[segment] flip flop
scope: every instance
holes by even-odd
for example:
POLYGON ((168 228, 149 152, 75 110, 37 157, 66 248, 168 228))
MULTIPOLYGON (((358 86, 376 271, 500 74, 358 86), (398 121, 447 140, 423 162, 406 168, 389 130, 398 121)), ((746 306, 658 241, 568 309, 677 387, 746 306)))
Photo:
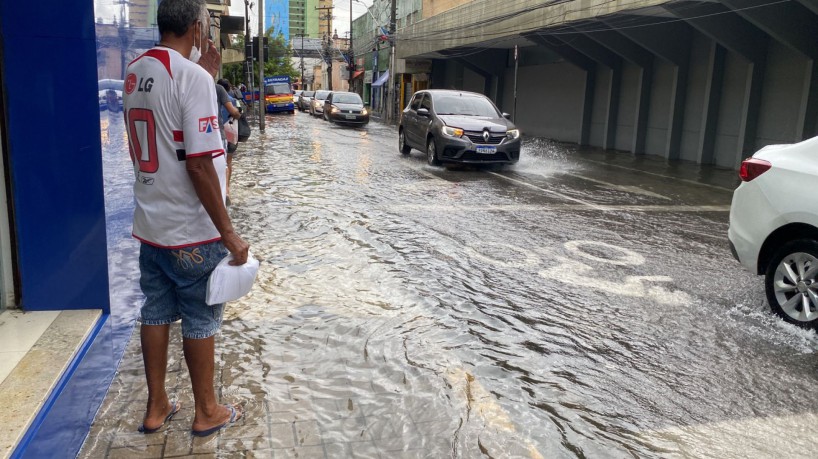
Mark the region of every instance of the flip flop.
POLYGON ((229 420, 221 424, 211 428, 203 430, 191 430, 193 436, 200 437, 205 437, 217 432, 222 429, 227 427, 242 418, 242 412, 238 410, 232 405, 223 405, 231 410, 231 414, 229 420))
POLYGON ((157 432, 165 426, 165 424, 172 420, 175 414, 178 413, 181 408, 181 402, 175 401, 171 405, 171 410, 169 414, 165 418, 163 422, 158 427, 150 429, 146 428, 143 424, 139 426, 138 431, 144 434, 151 434, 157 432))

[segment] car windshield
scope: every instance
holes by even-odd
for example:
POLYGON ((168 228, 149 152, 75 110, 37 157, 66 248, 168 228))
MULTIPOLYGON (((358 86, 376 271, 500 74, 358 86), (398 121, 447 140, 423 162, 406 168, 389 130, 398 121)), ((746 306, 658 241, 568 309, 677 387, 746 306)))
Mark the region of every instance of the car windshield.
POLYGON ((445 95, 434 99, 434 104, 435 112, 439 115, 455 115, 498 118, 499 114, 496 109, 490 101, 483 97, 479 97, 463 95, 445 95))
POLYGON ((276 84, 265 86, 265 94, 271 95, 274 94, 290 94, 291 92, 288 84, 284 83, 276 84))
POLYGON ((314 91, 307 91, 303 93, 304 98, 305 97, 312 97, 314 95, 314 91))
POLYGON ((325 100, 328 96, 330 92, 328 91, 318 91, 314 94, 314 98, 320 100, 325 100))
POLYGON ((350 104, 362 104, 362 100, 358 94, 351 93, 349 94, 335 94, 332 101, 333 103, 350 104))

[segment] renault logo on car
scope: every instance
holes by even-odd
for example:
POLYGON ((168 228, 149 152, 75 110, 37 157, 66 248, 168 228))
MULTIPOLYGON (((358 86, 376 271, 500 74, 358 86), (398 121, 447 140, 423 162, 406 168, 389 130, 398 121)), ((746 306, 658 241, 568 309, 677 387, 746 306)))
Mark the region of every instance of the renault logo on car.
POLYGON ((483 134, 483 138, 486 143, 488 143, 490 138, 490 133, 486 130, 484 130, 483 134))

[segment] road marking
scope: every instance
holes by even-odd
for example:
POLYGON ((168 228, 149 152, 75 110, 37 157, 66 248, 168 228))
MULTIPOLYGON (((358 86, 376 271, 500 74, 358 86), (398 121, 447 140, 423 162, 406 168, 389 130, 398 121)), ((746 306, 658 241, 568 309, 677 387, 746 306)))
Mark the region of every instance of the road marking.
POLYGON ((674 281, 669 276, 628 276, 622 281, 610 281, 599 278, 592 267, 578 261, 564 257, 556 257, 561 264, 539 272, 540 276, 546 279, 555 280, 576 287, 583 287, 621 296, 636 298, 645 298, 660 304, 682 306, 690 304, 693 300, 688 293, 678 290, 671 291, 661 286, 653 285, 645 285, 651 283, 665 283, 674 281))
MULTIPOLYGON (((465 205, 431 204, 427 205, 415 204, 394 204, 384 209, 421 212, 428 211, 444 212, 459 211, 489 211, 512 212, 563 211, 588 210, 588 205, 566 204, 547 204, 529 205, 525 204, 493 205, 465 205)), ((710 205, 694 206, 680 205, 676 206, 670 205, 605 205, 603 206, 594 206, 606 211, 637 212, 679 212, 683 213, 694 212, 729 212, 731 206, 723 205, 710 205)))
POLYGON ((598 241, 585 241, 580 240, 576 241, 570 241, 564 244, 564 247, 574 254, 592 261, 619 266, 637 266, 645 264, 645 258, 641 255, 631 250, 598 241), (623 256, 615 259, 599 257, 582 249, 583 247, 595 246, 606 251, 613 252, 621 252, 623 256))
POLYGON ((602 211, 606 210, 605 208, 579 199, 571 197, 555 191, 542 188, 526 182, 493 172, 488 172, 488 174, 493 175, 514 183, 533 189, 541 191, 546 193, 555 195, 567 200, 579 203, 591 208, 602 211))
POLYGON ((597 184, 609 189, 650 197, 666 200, 670 200, 672 199, 660 194, 645 190, 637 186, 631 186, 619 185, 588 177, 576 174, 565 172, 564 175, 568 175, 597 184))
POLYGON ((709 188, 730 192, 732 193, 734 189, 699 182, 692 180, 685 179, 647 171, 614 164, 607 162, 587 159, 583 159, 586 161, 607 166, 628 170, 663 178, 670 179, 686 183, 709 188))
POLYGON ((531 267, 539 264, 543 261, 539 257, 530 251, 510 244, 502 243, 494 243, 487 241, 481 241, 480 246, 485 249, 487 247, 499 247, 507 249, 511 253, 516 252, 522 256, 522 261, 505 261, 482 253, 474 248, 465 245, 466 252, 476 258, 494 265, 506 268, 520 268, 531 267))

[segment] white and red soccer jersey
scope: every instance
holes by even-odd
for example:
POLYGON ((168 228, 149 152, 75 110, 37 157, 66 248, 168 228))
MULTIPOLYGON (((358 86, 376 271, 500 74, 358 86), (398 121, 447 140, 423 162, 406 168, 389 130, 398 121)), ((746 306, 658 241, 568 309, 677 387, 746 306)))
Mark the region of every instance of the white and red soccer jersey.
POLYGON ((205 70, 170 48, 156 47, 141 55, 128 66, 124 87, 123 101, 131 155, 136 176, 134 187, 136 205, 133 228, 134 237, 146 243, 163 248, 179 248, 219 240, 220 235, 200 201, 186 170, 186 158, 206 155, 212 156, 224 197, 226 164, 218 121, 217 103, 213 80, 205 70))

